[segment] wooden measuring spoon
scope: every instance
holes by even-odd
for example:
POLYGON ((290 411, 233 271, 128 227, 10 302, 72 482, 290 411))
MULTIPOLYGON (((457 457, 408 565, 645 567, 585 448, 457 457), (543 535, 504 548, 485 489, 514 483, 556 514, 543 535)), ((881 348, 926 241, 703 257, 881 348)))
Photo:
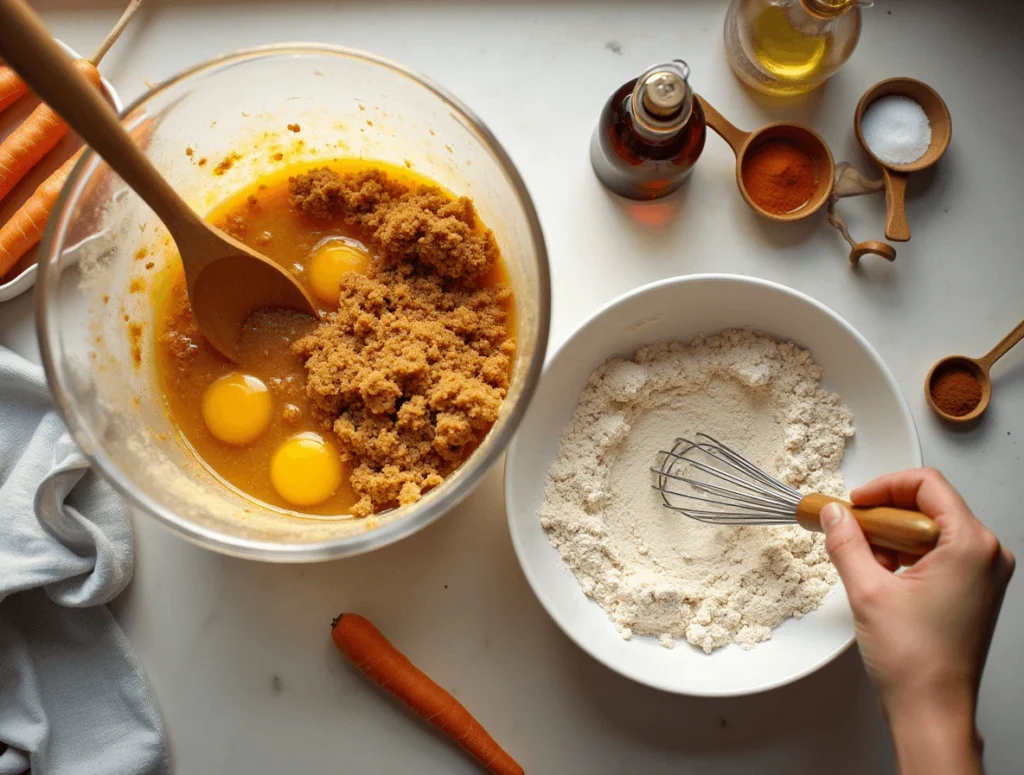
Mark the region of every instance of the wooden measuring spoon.
POLYGON ((925 383, 926 398, 932 409, 944 419, 956 423, 966 423, 976 419, 987 410, 991 399, 992 389, 990 371, 994 363, 1024 338, 1024 321, 1022 321, 990 351, 985 355, 977 359, 959 355, 948 356, 935 363, 929 371, 925 383), (938 376, 950 370, 963 370, 968 372, 980 383, 982 394, 979 403, 971 412, 961 416, 952 415, 942 411, 937 405, 933 396, 933 383, 938 376))
POLYGON ((914 79, 902 77, 883 80, 871 87, 861 98, 856 108, 854 119, 855 134, 862 148, 882 169, 886 195, 887 220, 885 234, 886 238, 897 241, 908 241, 911 235, 905 209, 905 198, 907 178, 910 173, 923 170, 937 162, 947 149, 951 136, 951 118, 947 107, 941 97, 931 87, 914 79), (926 152, 918 159, 910 164, 896 165, 886 163, 875 155, 865 141, 862 131, 863 115, 873 102, 882 97, 893 95, 907 96, 923 107, 931 126, 931 142, 926 152))
POLYGON ((171 234, 181 256, 191 308, 202 333, 218 351, 231 360, 236 360, 236 345, 242 324, 253 310, 269 307, 290 308, 319 318, 317 308, 304 289, 285 269, 205 222, 169 185, 130 137, 111 108, 74 68, 32 11, 20 0, 0 0, 0 55, 10 67, 84 139, 154 211, 171 234))
POLYGON ((825 141, 815 132, 802 124, 787 122, 771 123, 751 132, 744 132, 733 125, 703 98, 696 95, 704 111, 707 125, 724 139, 736 155, 736 182, 742 196, 748 205, 763 217, 780 222, 796 221, 811 215, 820 209, 830 198, 834 184, 835 168, 833 157, 825 141), (817 174, 817 187, 807 203, 791 212, 779 214, 765 209, 752 200, 745 187, 742 174, 744 161, 748 152, 764 143, 773 140, 783 140, 791 143, 807 153, 814 162, 817 174))

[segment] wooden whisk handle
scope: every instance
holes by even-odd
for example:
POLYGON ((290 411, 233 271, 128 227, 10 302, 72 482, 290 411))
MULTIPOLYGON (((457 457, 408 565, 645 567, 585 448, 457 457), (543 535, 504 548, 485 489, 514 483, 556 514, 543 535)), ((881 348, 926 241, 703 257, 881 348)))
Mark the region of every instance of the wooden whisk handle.
POLYGON ((920 512, 885 506, 862 508, 853 506, 847 501, 821 494, 811 494, 804 497, 796 507, 797 522, 805 529, 822 532, 820 517, 822 508, 830 502, 841 503, 850 510, 861 527, 869 543, 875 546, 917 556, 925 554, 935 547, 941 531, 936 522, 920 512))

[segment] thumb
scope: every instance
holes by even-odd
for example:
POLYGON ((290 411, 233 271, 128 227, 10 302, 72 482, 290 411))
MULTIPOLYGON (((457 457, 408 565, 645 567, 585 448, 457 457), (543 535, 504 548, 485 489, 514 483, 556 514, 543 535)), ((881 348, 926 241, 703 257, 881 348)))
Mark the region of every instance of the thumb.
POLYGON ((869 545, 859 525, 848 508, 838 503, 829 503, 821 510, 820 521, 826 537, 825 548, 843 583, 849 593, 853 594, 864 589, 876 580, 878 575, 885 573, 875 558, 869 545))

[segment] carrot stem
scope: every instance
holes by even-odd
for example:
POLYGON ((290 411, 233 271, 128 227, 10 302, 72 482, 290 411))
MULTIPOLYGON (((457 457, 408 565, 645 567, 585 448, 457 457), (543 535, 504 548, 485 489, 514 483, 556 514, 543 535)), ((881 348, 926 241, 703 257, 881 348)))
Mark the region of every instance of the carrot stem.
POLYGON ((524 769, 497 744, 478 721, 456 699, 417 668, 383 636, 375 626, 357 614, 343 613, 332 622, 332 639, 339 650, 366 676, 403 702, 408 707, 455 741, 489 771, 495 775, 524 775, 524 769))
POLYGON ((105 55, 117 40, 136 12, 142 4, 143 0, 131 0, 119 20, 107 35, 93 54, 89 61, 94 65, 98 65, 105 55))
MULTIPOLYGON (((16 101, 28 91, 27 84, 8 66, 0 65, 0 112, 16 101)), ((89 60, 93 65, 97 65, 117 40, 131 19, 142 4, 143 0, 131 0, 120 18, 101 43, 89 60)))

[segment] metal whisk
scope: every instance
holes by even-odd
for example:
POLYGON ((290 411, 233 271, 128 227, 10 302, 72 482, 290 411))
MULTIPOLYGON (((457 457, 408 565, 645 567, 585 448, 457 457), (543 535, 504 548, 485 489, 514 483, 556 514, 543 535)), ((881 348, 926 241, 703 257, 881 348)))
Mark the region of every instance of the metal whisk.
POLYGON ((658 490, 666 507, 701 522, 734 526, 799 524, 807 530, 821 531, 820 510, 830 502, 841 502, 851 510, 872 545, 914 555, 923 555, 935 546, 940 530, 935 522, 920 512, 889 507, 856 508, 845 501, 818 493, 804 494, 767 473, 735 451, 707 434, 697 433, 694 441, 678 437, 670 450, 659 452, 656 465, 651 468, 655 480, 654 489, 658 490))

